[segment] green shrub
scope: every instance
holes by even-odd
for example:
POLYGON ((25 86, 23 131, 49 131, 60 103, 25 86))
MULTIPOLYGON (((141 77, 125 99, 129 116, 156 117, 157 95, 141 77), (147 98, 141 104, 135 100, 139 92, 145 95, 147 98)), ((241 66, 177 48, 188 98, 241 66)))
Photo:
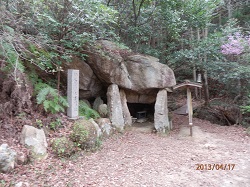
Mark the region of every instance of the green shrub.
POLYGON ((36 99, 38 104, 42 104, 44 108, 45 111, 54 114, 58 112, 63 112, 66 110, 63 108, 68 107, 68 105, 67 100, 58 94, 57 90, 53 88, 48 85, 43 88, 39 90, 36 99))
POLYGON ((80 148, 86 150, 94 150, 101 145, 100 139, 97 134, 97 131, 93 124, 89 121, 85 120, 79 120, 81 121, 77 121, 73 126, 72 131, 70 135, 70 139, 80 148))
POLYGON ((57 138, 53 140, 52 145, 52 149, 55 154, 59 157, 69 157, 74 153, 76 149, 75 150, 75 146, 73 142, 65 137, 60 137, 62 138, 57 138))
POLYGON ((94 119, 99 118, 100 116, 97 111, 94 110, 89 107, 85 102, 80 100, 79 103, 79 115, 82 116, 83 116, 87 119, 93 118, 94 119))
POLYGON ((87 130, 81 123, 77 122, 73 125, 72 130, 72 131, 70 135, 70 139, 74 142, 75 142, 77 146, 83 149, 84 149, 84 145, 86 144, 88 137, 88 132, 87 130))

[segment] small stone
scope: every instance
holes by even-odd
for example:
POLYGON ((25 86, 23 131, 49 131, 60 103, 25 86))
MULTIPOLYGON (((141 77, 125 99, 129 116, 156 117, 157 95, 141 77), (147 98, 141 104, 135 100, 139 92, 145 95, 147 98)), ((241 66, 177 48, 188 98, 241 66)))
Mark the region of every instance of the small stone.
POLYGON ((98 111, 99 115, 100 113, 100 116, 104 118, 108 116, 108 109, 106 104, 101 104, 100 106, 99 104, 98 111))
POLYGON ((93 105, 93 109, 97 111, 98 111, 99 106, 103 104, 104 103, 102 99, 99 97, 97 97, 94 102, 93 105))
POLYGON ((6 173, 12 170, 13 169, 14 169, 15 162, 16 156, 16 152, 13 150, 9 148, 7 144, 2 144, 0 147, 0 172, 6 173))
POLYGON ((26 164, 28 162, 28 158, 26 154, 25 156, 25 154, 21 152, 17 154, 17 158, 16 161, 17 159, 17 164, 22 165, 26 164))
POLYGON ((45 135, 44 131, 42 129, 38 129, 32 126, 25 125, 22 130, 21 135, 21 143, 27 147, 31 152, 31 160, 42 160, 46 159, 48 155, 47 152, 47 146, 48 146, 45 135))
POLYGON ((101 129, 102 133, 104 137, 109 137, 113 132, 113 128, 112 128, 110 120, 107 118, 100 118, 96 120, 98 124, 101 129))

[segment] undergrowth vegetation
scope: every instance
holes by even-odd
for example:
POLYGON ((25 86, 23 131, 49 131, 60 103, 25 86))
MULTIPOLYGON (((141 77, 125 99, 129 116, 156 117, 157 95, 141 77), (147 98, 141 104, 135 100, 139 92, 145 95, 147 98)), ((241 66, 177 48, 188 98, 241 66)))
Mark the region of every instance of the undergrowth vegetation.
POLYGON ((57 90, 53 88, 48 85, 46 85, 48 86, 40 90, 36 98, 38 104, 42 104, 46 112, 50 112, 53 114, 60 112, 64 112, 66 107, 68 106, 67 100, 61 96, 59 94, 57 90))
POLYGON ((61 138, 57 138, 52 141, 52 149, 55 154, 59 157, 70 157, 76 150, 75 145, 72 141, 65 137, 59 137, 61 138))
POLYGON ((70 139, 80 148, 84 150, 88 150, 93 151, 97 149, 101 144, 101 140, 97 133, 97 131, 93 124, 89 121, 85 120, 80 120, 76 122, 75 123, 72 128, 72 131, 70 135, 70 139))
POLYGON ((80 116, 84 116, 86 119, 90 119, 91 118, 96 119, 100 117, 100 116, 97 111, 94 111, 96 110, 90 108, 84 101, 80 100, 79 103, 79 114, 80 116))
MULTIPOLYGON (((162 63, 167 64, 176 72, 186 71, 200 73, 203 80, 204 96, 207 106, 211 98, 210 91, 225 93, 228 95, 215 95, 221 97, 230 97, 237 105, 241 105, 244 113, 249 116, 249 103, 243 103, 244 98, 249 94, 250 85, 248 81, 250 77, 249 54, 249 15, 245 12, 249 12, 249 1, 244 1, 206 0, 167 1, 163 0, 155 1, 142 1, 78 0, 56 0, 52 1, 30 0, 1 0, 0 5, 0 70, 8 73, 8 78, 16 84, 6 91, 18 90, 15 86, 21 86, 23 79, 20 74, 29 74, 32 67, 57 80, 56 84, 40 81, 33 83, 35 92, 36 102, 42 105, 45 112, 53 114, 64 111, 67 106, 66 99, 60 95, 60 73, 64 64, 71 63, 73 56, 86 61, 85 45, 93 45, 94 41, 101 39, 116 41, 123 50, 127 46, 136 52, 152 55, 160 59, 162 63), (214 86, 207 80, 216 80, 222 87, 214 86), (234 46, 241 51, 235 53, 234 46), (226 47, 229 51, 225 52, 226 47)), ((99 114, 80 102, 80 115, 90 118, 98 118, 99 114)), ((19 104, 16 96, 11 102, 6 104, 8 113, 17 115, 25 106, 18 106, 18 112, 8 109, 19 104)), ((183 74, 176 78, 182 81, 188 77, 183 74)), ((31 106, 29 102, 24 101, 26 107, 31 106)))

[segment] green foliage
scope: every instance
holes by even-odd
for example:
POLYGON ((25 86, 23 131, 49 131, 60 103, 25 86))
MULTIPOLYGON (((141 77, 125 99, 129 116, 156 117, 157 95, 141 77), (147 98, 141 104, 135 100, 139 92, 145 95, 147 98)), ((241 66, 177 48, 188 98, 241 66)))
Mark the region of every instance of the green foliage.
POLYGON ((242 109, 243 114, 250 113, 250 94, 248 97, 248 102, 245 106, 241 106, 241 111, 242 109))
MULTIPOLYGON (((220 5, 221 1, 219 0, 206 0, 208 1, 200 0, 189 0, 185 2, 182 7, 183 11, 183 13, 182 15, 186 21, 187 24, 189 28, 198 28, 203 29, 201 28, 206 28, 213 18, 215 9, 220 5)), ((182 3, 184 2, 179 2, 182 3)))
POLYGON ((239 20, 241 26, 246 27, 250 28, 248 27, 250 26, 249 23, 250 17, 249 13, 250 9, 249 2, 246 1, 246 3, 249 3, 247 4, 246 5, 245 7, 243 3, 242 6, 235 9, 234 8, 233 17, 236 18, 238 20, 239 20))
POLYGON ((99 118, 100 116, 97 111, 94 110, 89 107, 84 101, 80 100, 79 103, 79 115, 82 116, 83 116, 87 119, 93 118, 94 119, 99 118))
POLYGON ((82 58, 86 58, 81 48, 88 42, 91 42, 98 38, 116 38, 115 29, 117 12, 111 8, 106 6, 102 1, 96 0, 83 1, 69 0, 42 1, 36 0, 24 1, 13 0, 9 1, 1 1, 0 12, 0 18, 1 22, 0 29, 0 57, 7 62, 4 66, 0 66, 11 71, 18 69, 23 70, 22 61, 29 62, 29 63, 38 67, 48 73, 53 73, 61 71, 61 64, 71 62, 73 56, 78 56, 82 58))
POLYGON ((60 119, 61 118, 58 118, 54 121, 50 122, 49 127, 51 129, 55 131, 57 129, 62 125, 62 123, 60 119))
MULTIPOLYGON (((43 82, 34 71, 31 71, 30 75, 29 73, 29 78, 34 86, 34 94, 36 97, 37 104, 42 104, 45 111, 54 114, 60 112, 64 112, 66 107, 68 107, 68 104, 66 98, 65 98, 58 93, 57 89, 52 88, 50 85, 43 82)), ((57 122, 52 123, 52 129, 55 130, 54 126, 55 127, 60 126, 60 121, 59 119, 55 121, 57 122)), ((52 85, 54 86, 56 85, 52 82, 48 82, 52 85)))
POLYGON ((59 157, 70 157, 76 150, 74 143, 70 140, 65 137, 60 137, 62 138, 57 138, 52 141, 52 149, 55 154, 59 157))
POLYGON ((250 105, 248 106, 242 106, 241 108, 244 114, 245 113, 250 113, 250 105))
POLYGON ((44 108, 45 111, 54 114, 59 112, 63 112, 66 110, 63 108, 68 107, 68 104, 66 99, 59 95, 57 90, 53 88, 48 85, 47 86, 39 90, 38 94, 36 98, 38 104, 42 104, 44 108))
POLYGON ((12 74, 16 81, 17 81, 18 78, 16 74, 17 72, 17 70, 23 72, 25 68, 24 67, 22 62, 20 58, 20 54, 18 52, 15 48, 15 37, 13 33, 0 33, 0 57, 5 64, 4 67, 2 64, 1 69, 1 70, 12 73, 12 74))
MULTIPOLYGON (((60 54, 53 51, 53 48, 51 49, 52 51, 48 51, 43 48, 39 48, 39 47, 32 43, 28 42, 29 46, 28 48, 29 52, 33 55, 25 54, 31 63, 33 63, 42 70, 47 72, 48 73, 54 73, 59 71, 60 69, 61 61, 59 57, 59 56, 60 54)), ((63 59, 67 59, 65 60, 70 61, 66 58, 67 54, 66 52, 65 54, 60 56, 63 59)))
POLYGON ((96 130, 97 131, 93 124, 90 121, 86 120, 78 120, 73 126, 72 131, 70 135, 70 139, 80 148, 84 150, 90 151, 94 151, 101 146, 101 139, 102 138, 98 137, 96 130))
POLYGON ((88 140, 89 134, 89 133, 85 127, 84 126, 84 125, 78 122, 76 122, 73 127, 72 130, 71 134, 70 135, 70 139, 74 142, 75 142, 77 146, 83 149, 84 149, 88 140))
POLYGON ((61 42, 70 49, 76 50, 80 48, 86 41, 89 41, 98 37, 105 38, 109 37, 113 37, 112 34, 113 24, 116 24, 115 19, 116 11, 115 11, 99 1, 95 0, 83 1, 56 0, 52 2, 51 1, 47 2, 48 1, 43 2, 36 0, 33 2, 41 8, 36 10, 39 12, 35 14, 39 25, 39 29, 49 37, 53 39, 61 42))

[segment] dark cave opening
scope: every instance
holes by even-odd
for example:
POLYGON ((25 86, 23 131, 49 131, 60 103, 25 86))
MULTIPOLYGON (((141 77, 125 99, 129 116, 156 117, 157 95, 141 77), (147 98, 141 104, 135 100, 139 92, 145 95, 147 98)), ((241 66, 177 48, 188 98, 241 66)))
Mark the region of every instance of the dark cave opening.
POLYGON ((154 107, 155 103, 150 104, 140 103, 127 103, 128 107, 129 110, 132 117, 135 118, 139 119, 140 118, 148 118, 149 121, 153 121, 154 119, 154 107))

